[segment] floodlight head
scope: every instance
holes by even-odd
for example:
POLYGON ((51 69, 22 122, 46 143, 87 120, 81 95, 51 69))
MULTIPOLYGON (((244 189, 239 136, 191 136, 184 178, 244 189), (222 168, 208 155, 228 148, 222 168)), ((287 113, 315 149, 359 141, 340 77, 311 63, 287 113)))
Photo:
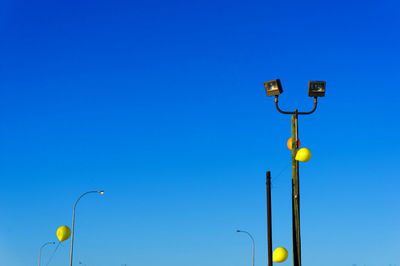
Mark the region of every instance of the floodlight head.
POLYGON ((325 96, 325 92, 326 82, 324 81, 309 81, 308 92, 308 96, 313 97, 323 97, 325 96))
POLYGON ((275 79, 277 80, 273 80, 265 82, 264 81, 264 85, 267 96, 273 96, 281 94, 283 92, 282 87, 280 81, 280 79, 275 79))

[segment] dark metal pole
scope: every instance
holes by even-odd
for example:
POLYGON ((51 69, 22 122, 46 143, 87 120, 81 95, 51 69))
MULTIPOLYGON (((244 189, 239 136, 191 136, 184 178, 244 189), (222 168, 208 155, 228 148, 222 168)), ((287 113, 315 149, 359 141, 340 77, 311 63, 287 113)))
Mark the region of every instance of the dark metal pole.
POLYGON ((268 266, 272 266, 273 265, 272 256, 272 224, 271 205, 271 178, 270 171, 267 171, 266 174, 266 179, 267 199, 267 218, 268 244, 268 266))

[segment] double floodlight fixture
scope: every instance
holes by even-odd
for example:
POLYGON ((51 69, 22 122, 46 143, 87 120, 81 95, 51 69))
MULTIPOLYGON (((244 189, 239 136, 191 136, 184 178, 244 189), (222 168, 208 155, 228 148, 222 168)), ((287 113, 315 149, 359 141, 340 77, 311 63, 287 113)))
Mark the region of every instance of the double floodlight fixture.
MULTIPOLYGON (((308 96, 313 97, 323 97, 325 96, 325 92, 326 82, 324 81, 309 81, 308 92, 308 96)), ((265 82, 264 81, 264 86, 267 96, 276 96, 280 95, 283 91, 280 79, 277 79, 265 82)))

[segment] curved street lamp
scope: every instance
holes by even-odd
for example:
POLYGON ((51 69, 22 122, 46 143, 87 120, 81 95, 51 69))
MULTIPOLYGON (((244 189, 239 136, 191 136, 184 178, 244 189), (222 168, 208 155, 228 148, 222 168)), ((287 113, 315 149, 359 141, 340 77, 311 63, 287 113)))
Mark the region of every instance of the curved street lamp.
POLYGON ((49 244, 55 244, 55 242, 47 242, 43 244, 40 249, 39 254, 39 264, 38 265, 40 266, 41 264, 41 256, 42 248, 49 244))
POLYGON ((246 234, 251 238, 253 245, 253 266, 255 265, 255 243, 254 239, 250 233, 246 231, 240 230, 236 230, 236 232, 241 232, 246 234))
POLYGON ((75 203, 73 211, 72 227, 71 238, 71 244, 70 261, 70 266, 72 266, 73 256, 73 247, 74 231, 75 215, 75 211, 77 204, 81 198, 90 193, 95 193, 104 194, 104 191, 102 190, 100 191, 89 191, 83 194, 79 197, 75 203))

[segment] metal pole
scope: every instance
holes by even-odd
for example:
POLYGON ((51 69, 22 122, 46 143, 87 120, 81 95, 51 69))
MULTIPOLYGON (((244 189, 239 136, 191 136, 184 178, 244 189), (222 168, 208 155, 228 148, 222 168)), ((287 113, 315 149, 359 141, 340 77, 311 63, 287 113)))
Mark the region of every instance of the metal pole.
POLYGON ((105 192, 103 191, 90 191, 81 195, 77 200, 74 206, 73 213, 72 225, 71 240, 71 244, 70 261, 70 266, 72 266, 73 256, 73 249, 74 231, 75 215, 75 211, 77 204, 81 198, 87 194, 92 193, 98 193, 102 194, 105 192))
POLYGON ((268 241, 268 266, 272 266, 273 265, 272 254, 272 224, 271 205, 271 176, 270 171, 267 171, 266 174, 266 179, 267 199, 267 213, 268 241))
POLYGON ((39 264, 38 265, 40 266, 41 264, 41 256, 42 248, 47 245, 50 244, 55 244, 55 242, 47 242, 41 246, 39 253, 39 264))
POLYGON ((253 245, 253 263, 252 265, 254 266, 255 264, 255 243, 254 239, 250 233, 246 231, 238 230, 236 230, 236 232, 240 232, 245 233, 251 238, 253 245))
POLYGON ((301 250, 300 227, 300 205, 299 182, 299 163, 295 158, 298 148, 298 111, 296 108, 295 113, 292 117, 291 122, 292 144, 292 213, 293 219, 292 217, 293 229, 293 266, 301 266, 301 250))

